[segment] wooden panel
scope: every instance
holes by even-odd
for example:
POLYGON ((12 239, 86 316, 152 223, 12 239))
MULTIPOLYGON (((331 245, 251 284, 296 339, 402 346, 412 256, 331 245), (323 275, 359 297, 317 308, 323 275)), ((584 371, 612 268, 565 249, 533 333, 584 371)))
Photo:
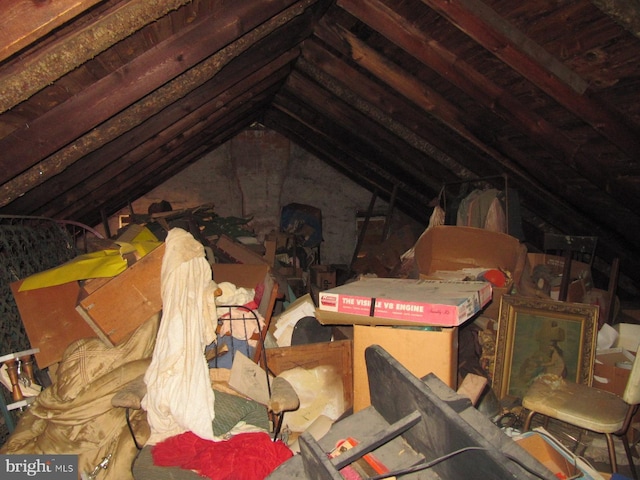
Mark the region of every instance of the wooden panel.
POLYGON ((142 323, 162 309, 161 288, 161 266, 166 245, 162 244, 123 272, 80 301, 77 310, 100 338, 108 344, 116 345, 124 340, 142 323))
POLYGON ((36 2, 29 0, 13 0, 9 2, 4 2, 0 8, 0 61, 35 41, 70 19, 99 2, 99 0, 57 0, 53 2, 36 2))
POLYGON ((94 337, 94 332, 78 313, 75 309, 80 291, 79 283, 75 282, 19 292, 23 280, 10 284, 26 332, 32 347, 41 349, 35 355, 38 366, 42 369, 60 361, 65 350, 70 343, 81 338, 94 337))

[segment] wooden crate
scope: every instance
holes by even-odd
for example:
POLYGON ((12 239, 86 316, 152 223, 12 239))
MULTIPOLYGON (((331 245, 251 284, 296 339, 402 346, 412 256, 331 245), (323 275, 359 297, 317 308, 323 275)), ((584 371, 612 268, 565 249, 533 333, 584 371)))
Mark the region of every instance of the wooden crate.
POLYGON ((81 300, 77 308, 78 312, 92 328, 97 336, 107 344, 113 346, 122 342, 139 326, 162 309, 161 286, 161 267, 166 245, 162 244, 143 257, 119 275, 113 278, 81 300))
POLYGON ((353 342, 349 339, 336 341, 267 349, 267 362, 269 370, 276 375, 286 370, 298 367, 310 369, 323 365, 334 367, 343 380, 343 385, 345 409, 350 409, 353 405, 353 342))

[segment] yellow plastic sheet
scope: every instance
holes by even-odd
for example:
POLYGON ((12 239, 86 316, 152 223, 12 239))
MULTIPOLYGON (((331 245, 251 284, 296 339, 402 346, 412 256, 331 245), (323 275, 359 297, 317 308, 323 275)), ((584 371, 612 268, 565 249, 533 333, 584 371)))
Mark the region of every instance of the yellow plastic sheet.
POLYGON ((60 285, 65 283, 93 278, 105 278, 113 277, 123 272, 129 266, 123 255, 130 253, 137 252, 138 257, 143 257, 162 243, 145 227, 131 242, 116 242, 120 248, 103 250, 80 255, 69 261, 59 266, 30 276, 24 279, 19 291, 24 291, 51 286, 60 285))
POLYGON ((59 285, 70 282, 84 279, 116 276, 127 268, 127 262, 121 255, 119 250, 111 249, 81 255, 59 266, 30 276, 25 279, 20 287, 20 291, 30 290, 50 286, 59 285))

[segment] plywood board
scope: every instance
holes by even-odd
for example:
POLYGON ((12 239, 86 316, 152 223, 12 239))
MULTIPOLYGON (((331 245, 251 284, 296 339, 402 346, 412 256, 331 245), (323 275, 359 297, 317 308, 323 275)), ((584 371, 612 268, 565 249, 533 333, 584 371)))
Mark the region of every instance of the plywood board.
POLYGON ((10 284, 26 332, 32 347, 41 349, 35 355, 38 366, 42 369, 60 361, 63 353, 69 344, 78 339, 96 336, 94 332, 78 313, 76 307, 80 289, 78 282, 71 282, 59 285, 19 292, 22 280, 10 284))

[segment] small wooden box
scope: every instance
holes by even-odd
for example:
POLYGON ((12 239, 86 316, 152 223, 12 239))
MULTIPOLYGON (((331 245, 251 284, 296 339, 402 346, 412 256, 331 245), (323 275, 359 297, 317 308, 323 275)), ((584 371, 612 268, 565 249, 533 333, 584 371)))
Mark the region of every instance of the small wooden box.
POLYGON ((350 409, 353 405, 353 342, 349 340, 339 340, 339 341, 315 343, 311 344, 266 349, 268 368, 273 374, 277 375, 284 371, 298 367, 312 369, 321 365, 333 366, 337 373, 342 376, 344 396, 345 409, 350 409))

